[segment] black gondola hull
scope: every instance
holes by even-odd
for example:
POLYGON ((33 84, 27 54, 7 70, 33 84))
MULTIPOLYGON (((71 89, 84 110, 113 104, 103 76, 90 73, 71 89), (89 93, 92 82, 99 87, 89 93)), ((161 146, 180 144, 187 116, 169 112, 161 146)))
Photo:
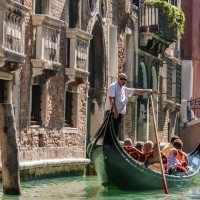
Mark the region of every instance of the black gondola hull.
MULTIPOLYGON (((111 187, 116 186, 123 190, 138 190, 159 189, 163 188, 163 181, 161 173, 147 168, 143 165, 129 156, 123 149, 116 139, 113 129, 111 115, 104 121, 104 122, 99 133, 95 140, 90 145, 89 152, 89 156, 92 162, 94 163, 97 174, 102 184, 102 185, 106 185, 111 187), (97 145, 99 138, 103 139, 103 144, 97 145)), ((166 179, 168 188, 185 186, 191 184, 198 173, 200 168, 200 144, 196 150, 189 155, 189 160, 190 170, 186 173, 181 173, 174 175, 166 175, 166 179)))

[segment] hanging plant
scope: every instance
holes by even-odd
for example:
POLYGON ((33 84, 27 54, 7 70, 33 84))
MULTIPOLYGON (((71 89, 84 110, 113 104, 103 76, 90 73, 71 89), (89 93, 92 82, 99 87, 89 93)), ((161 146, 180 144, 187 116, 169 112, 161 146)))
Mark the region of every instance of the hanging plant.
POLYGON ((184 30, 185 16, 182 10, 175 6, 165 1, 157 0, 146 0, 145 2, 147 6, 154 6, 154 7, 162 10, 162 13, 167 15, 168 17, 169 27, 176 26, 178 29, 178 34, 179 36, 184 33, 184 30))

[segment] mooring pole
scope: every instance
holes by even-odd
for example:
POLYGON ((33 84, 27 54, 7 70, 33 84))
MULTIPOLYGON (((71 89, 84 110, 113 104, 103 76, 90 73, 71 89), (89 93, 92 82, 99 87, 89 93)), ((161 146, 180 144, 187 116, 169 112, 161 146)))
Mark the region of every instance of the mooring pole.
POLYGON ((19 160, 19 156, 17 140, 17 135, 15 122, 13 108, 11 104, 9 104, 3 103, 5 104, 0 104, 0 130, 1 150, 2 172, 2 176, 3 190, 4 194, 13 195, 18 195, 21 193, 20 190, 20 181, 19 160))

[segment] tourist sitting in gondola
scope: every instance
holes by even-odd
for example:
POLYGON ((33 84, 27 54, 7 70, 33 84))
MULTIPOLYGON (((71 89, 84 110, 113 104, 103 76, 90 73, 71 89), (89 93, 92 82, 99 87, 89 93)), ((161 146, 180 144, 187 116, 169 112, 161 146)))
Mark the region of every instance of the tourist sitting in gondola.
POLYGON ((143 149, 144 142, 140 141, 137 141, 135 144, 135 148, 142 152, 142 147, 143 149))
MULTIPOLYGON (((140 151, 133 146, 132 141, 130 138, 126 138, 124 141, 124 143, 123 147, 126 152, 133 158, 136 160, 141 162, 145 164, 145 166, 147 166, 150 164, 147 162, 146 161, 150 159, 153 160, 154 156, 154 155, 158 155, 155 153, 156 149, 155 147, 153 150, 146 153, 144 153, 140 151)), ((165 155, 163 154, 162 153, 162 158, 163 164, 167 164, 167 159, 165 155)), ((152 164, 154 163, 149 163, 152 164)))
POLYGON ((165 145, 163 149, 162 148, 162 152, 166 155, 169 155, 170 150, 173 148, 173 144, 176 139, 179 139, 179 136, 177 135, 173 135, 175 136, 172 136, 169 144, 165 145))
POLYGON ((177 149, 177 154, 176 159, 180 162, 181 166, 182 167, 186 169, 187 171, 188 169, 188 165, 189 163, 187 154, 182 150, 183 144, 182 140, 180 139, 176 139, 173 144, 174 148, 177 149))
POLYGON ((153 151, 153 142, 151 141, 146 141, 143 146, 142 151, 144 154, 149 153, 149 152, 153 151))
POLYGON ((169 155, 167 156, 167 160, 166 173, 168 174, 172 174, 176 171, 176 167, 180 168, 179 167, 181 166, 180 162, 176 159, 177 154, 177 150, 174 148, 173 148, 169 151, 169 155))

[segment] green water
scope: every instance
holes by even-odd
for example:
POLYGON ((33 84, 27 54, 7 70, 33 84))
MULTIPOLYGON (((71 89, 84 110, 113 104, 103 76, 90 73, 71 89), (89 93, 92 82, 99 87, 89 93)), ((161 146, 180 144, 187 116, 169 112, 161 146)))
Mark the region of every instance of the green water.
POLYGON ((3 195, 2 188, 2 184, 1 186, 0 195, 0 199, 7 200, 63 200, 68 199, 77 200, 81 199, 96 200, 138 200, 147 200, 160 199, 181 200, 196 199, 200 199, 200 173, 194 182, 195 183, 186 188, 169 189, 169 195, 164 195, 163 190, 143 191, 121 191, 116 189, 110 190, 105 189, 104 187, 99 184, 98 178, 94 176, 90 177, 83 178, 83 177, 55 179, 27 182, 21 183, 21 196, 13 196, 3 195))

